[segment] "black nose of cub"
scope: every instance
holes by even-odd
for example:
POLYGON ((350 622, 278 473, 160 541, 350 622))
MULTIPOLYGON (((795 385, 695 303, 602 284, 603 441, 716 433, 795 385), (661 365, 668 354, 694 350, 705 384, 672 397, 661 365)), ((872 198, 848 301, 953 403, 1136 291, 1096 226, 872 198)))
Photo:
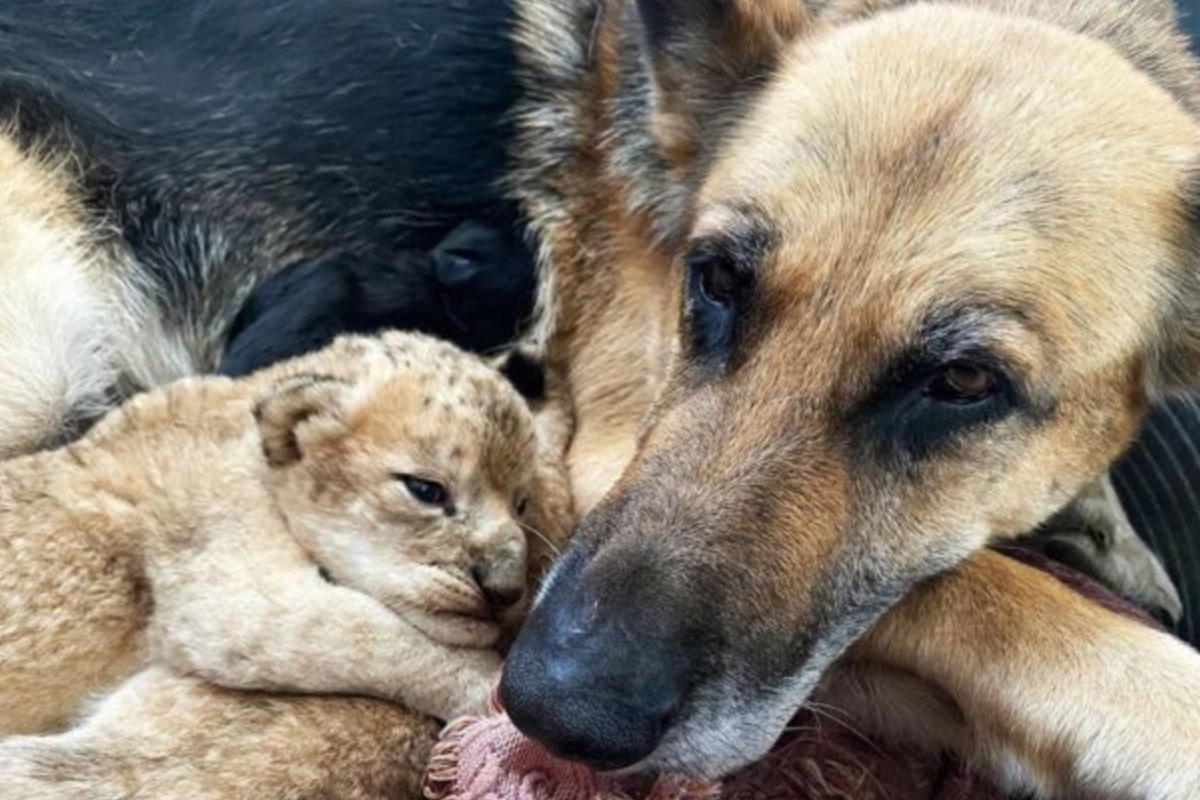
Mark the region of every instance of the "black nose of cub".
MULTIPOLYGON (((581 549, 573 549, 562 560, 554 582, 529 617, 507 659, 501 684, 501 694, 505 709, 518 728, 561 757, 585 762, 598 769, 611 770, 635 765, 653 753, 684 698, 689 660, 680 640, 658 625, 654 613, 621 618, 602 612, 579 579, 585 556, 581 549)), ((637 607, 637 596, 625 597, 637 607)))
POLYGON ((497 615, 515 606, 525 594, 525 577, 523 563, 504 563, 499 566, 489 565, 476 566, 472 571, 472 577, 486 601, 490 613, 497 615))

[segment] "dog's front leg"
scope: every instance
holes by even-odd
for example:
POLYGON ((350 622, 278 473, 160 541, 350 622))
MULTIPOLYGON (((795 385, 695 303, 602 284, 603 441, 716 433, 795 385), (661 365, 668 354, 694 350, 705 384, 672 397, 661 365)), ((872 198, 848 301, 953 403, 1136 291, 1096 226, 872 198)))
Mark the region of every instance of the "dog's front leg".
POLYGON ((1072 591, 1052 576, 987 551, 965 565, 918 588, 855 647, 853 654, 919 675, 946 692, 964 715, 968 734, 958 745, 965 755, 1008 788, 1050 798, 1078 797, 1150 800, 1192 800, 1200 796, 1200 654, 1170 635, 1109 611, 1072 591))

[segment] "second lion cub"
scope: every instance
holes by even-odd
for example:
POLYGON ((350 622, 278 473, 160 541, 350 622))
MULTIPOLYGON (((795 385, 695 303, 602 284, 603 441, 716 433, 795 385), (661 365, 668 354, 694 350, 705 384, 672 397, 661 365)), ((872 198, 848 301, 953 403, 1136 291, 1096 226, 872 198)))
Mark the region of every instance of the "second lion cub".
POLYGON ((529 556, 521 520, 539 477, 537 440, 530 410, 514 389, 480 360, 427 337, 387 333, 381 338, 344 337, 326 349, 239 381, 222 378, 189 379, 135 399, 103 420, 81 441, 58 450, 0 463, 0 674, 0 734, 41 732, 65 725, 90 695, 115 685, 147 663, 161 663, 228 687, 380 696, 441 719, 481 708, 501 666, 495 646, 505 613, 525 592, 529 556))

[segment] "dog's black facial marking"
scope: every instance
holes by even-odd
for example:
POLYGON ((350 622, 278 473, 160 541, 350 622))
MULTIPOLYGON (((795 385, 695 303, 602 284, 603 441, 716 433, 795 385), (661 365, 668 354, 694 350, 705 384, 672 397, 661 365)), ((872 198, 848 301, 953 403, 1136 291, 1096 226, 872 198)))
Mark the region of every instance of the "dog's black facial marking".
POLYGON ((968 308, 933 316, 912 346, 893 359, 863 403, 852 412, 854 429, 861 430, 860 442, 875 454, 908 462, 923 460, 970 432, 998 422, 1020 412, 1034 418, 1047 411, 1033 403, 1019 381, 1017 368, 986 342, 980 322, 989 315, 1008 313, 991 309, 968 308))
POLYGON ((686 258, 687 284, 685 307, 685 329, 688 333, 689 354, 697 364, 720 370, 724 368, 736 344, 740 320, 746 315, 752 299, 757 269, 773 241, 768 230, 755 226, 733 234, 699 241, 693 245, 686 258))
POLYGON ((981 353, 972 358, 958 358, 946 361, 906 358, 867 403, 864 410, 871 441, 892 455, 918 460, 928 457, 958 434, 1003 419, 1018 406, 1014 385, 1005 373, 987 354, 981 353), (960 372, 971 376, 974 383, 966 392, 954 376, 960 372))

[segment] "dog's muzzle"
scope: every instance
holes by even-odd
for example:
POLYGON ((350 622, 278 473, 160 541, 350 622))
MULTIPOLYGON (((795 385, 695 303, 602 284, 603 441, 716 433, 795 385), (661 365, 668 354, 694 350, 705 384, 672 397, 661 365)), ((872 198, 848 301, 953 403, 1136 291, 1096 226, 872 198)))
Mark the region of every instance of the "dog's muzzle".
POLYGON ((605 612, 603 600, 589 596, 589 586, 583 575, 589 555, 583 547, 573 547, 564 557, 552 583, 531 614, 507 658, 500 690, 506 711, 518 728, 560 757, 580 761, 602 770, 615 770, 635 765, 653 753, 682 704, 690 681, 686 643, 656 624, 660 616, 654 613, 615 616, 605 612))

